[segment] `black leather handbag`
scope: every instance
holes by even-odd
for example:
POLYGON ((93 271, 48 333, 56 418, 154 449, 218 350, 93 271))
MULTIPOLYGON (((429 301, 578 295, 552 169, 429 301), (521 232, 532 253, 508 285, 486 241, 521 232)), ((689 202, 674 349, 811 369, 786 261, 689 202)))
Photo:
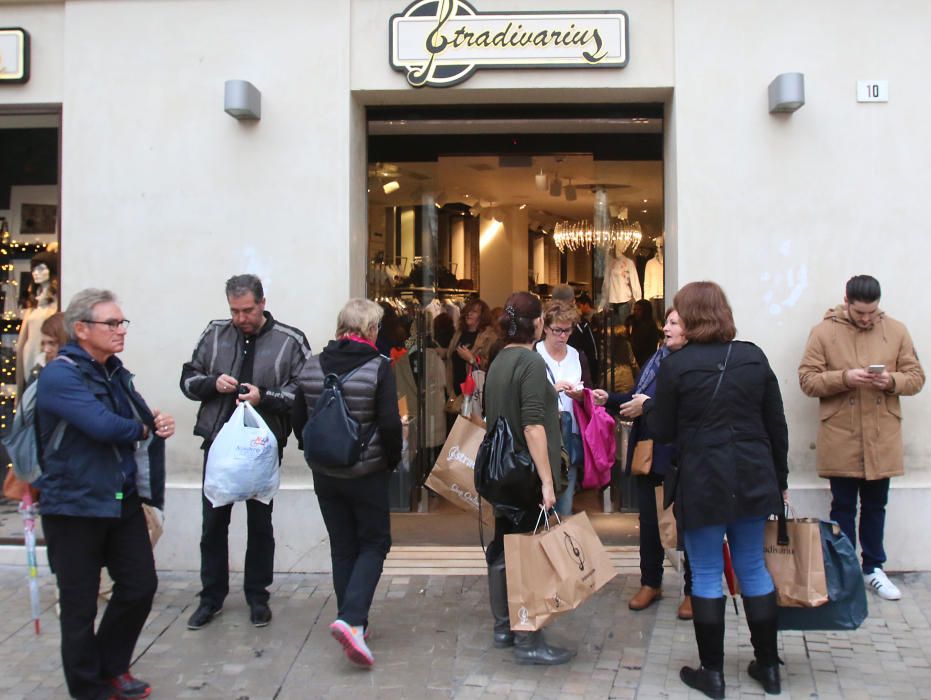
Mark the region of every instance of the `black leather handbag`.
POLYGON ((475 461, 474 475, 476 491, 486 500, 497 506, 506 506, 523 510, 533 510, 539 508, 542 498, 541 481, 529 453, 515 450, 513 436, 506 420, 503 416, 499 416, 496 422, 487 433, 479 448, 475 461))

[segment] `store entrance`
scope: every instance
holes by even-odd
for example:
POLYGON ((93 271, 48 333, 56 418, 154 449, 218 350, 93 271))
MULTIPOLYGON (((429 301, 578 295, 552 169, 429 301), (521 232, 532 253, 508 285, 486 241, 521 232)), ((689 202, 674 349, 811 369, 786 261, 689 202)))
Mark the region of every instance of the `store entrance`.
MULTIPOLYGON (((630 392, 641 365, 656 350, 664 305, 662 263, 663 202, 662 105, 585 106, 571 107, 369 109, 368 118, 368 249, 367 294, 386 309, 378 346, 391 359, 399 389, 399 403, 408 423, 405 459, 392 480, 391 510, 412 515, 392 519, 396 541, 412 544, 475 544, 477 531, 475 513, 429 478, 438 460, 449 460, 449 431, 464 432, 463 422, 481 423, 481 411, 474 397, 480 394, 481 370, 475 376, 479 389, 470 397, 469 369, 487 370, 489 357, 472 365, 476 353, 494 354, 493 324, 510 292, 528 289, 546 302, 569 288, 591 331, 591 386, 630 392)), ((637 511, 633 493, 623 474, 625 431, 618 429, 618 458, 609 487, 576 492, 574 510, 585 510, 614 543, 636 543, 634 523, 623 514, 637 511)), ((454 458, 463 455, 456 440, 454 458)))

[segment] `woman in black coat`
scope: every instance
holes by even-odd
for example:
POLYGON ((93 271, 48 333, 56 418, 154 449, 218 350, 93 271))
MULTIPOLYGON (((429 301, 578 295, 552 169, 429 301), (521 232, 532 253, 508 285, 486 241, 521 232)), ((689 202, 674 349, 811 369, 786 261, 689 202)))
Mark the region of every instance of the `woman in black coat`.
POLYGON ((666 475, 674 492, 677 520, 682 528, 693 575, 693 622, 702 666, 697 669, 682 667, 679 678, 712 698, 724 698, 723 655, 725 597, 722 588, 723 559, 722 540, 727 537, 742 595, 755 656, 748 669, 749 675, 760 682, 767 694, 781 691, 777 650, 777 608, 775 590, 763 559, 763 535, 766 518, 782 510, 787 486, 788 435, 779 385, 763 351, 751 343, 733 341, 736 333, 732 312, 722 289, 713 282, 695 282, 682 287, 674 301, 689 343, 664 361, 658 373, 655 399, 642 398, 648 427, 658 441, 677 443, 678 477, 666 475))

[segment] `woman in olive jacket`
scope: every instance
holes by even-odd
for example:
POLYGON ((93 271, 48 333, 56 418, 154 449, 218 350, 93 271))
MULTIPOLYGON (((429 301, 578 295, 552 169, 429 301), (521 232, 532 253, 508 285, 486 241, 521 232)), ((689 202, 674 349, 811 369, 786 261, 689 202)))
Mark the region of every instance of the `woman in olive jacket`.
POLYGON ((649 429, 658 441, 677 443, 678 479, 672 474, 677 520, 683 530, 685 545, 693 571, 693 622, 702 666, 697 669, 682 667, 679 678, 712 698, 724 698, 723 655, 725 598, 722 589, 723 558, 722 541, 727 536, 741 590, 755 656, 748 669, 749 675, 760 682, 767 693, 779 693, 780 685, 777 650, 777 608, 774 586, 763 559, 763 535, 766 518, 782 510, 787 486, 788 434, 778 382, 763 352, 750 342, 737 342, 732 312, 722 289, 713 282, 694 282, 683 287, 674 299, 689 344, 663 361, 658 374, 655 399, 643 398, 643 409, 649 429))

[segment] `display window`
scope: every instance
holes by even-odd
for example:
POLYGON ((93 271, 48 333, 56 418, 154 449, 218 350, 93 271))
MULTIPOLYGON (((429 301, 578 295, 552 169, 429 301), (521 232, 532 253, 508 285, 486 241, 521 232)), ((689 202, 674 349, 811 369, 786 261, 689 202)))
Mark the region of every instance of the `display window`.
MULTIPOLYGON (((448 460, 445 447, 459 415, 480 423, 480 380, 499 345, 495 324, 509 293, 529 290, 546 302, 561 295, 581 313, 572 330, 584 331, 591 387, 630 392, 642 365, 658 347, 664 311, 662 108, 659 104, 621 107, 502 108, 372 109, 368 116, 368 295, 386 309, 378 345, 395 367, 402 409, 407 415, 408 450, 396 475, 391 504, 397 510, 443 511, 450 502, 426 486, 437 459, 448 460)), ((619 461, 609 487, 575 493, 575 509, 618 511, 631 508, 619 461)))
MULTIPOLYGON (((0 113, 0 263, 0 309, 2 313, 2 334, 0 338, 0 436, 5 436, 11 428, 18 400, 26 386, 32 382, 63 341, 64 329, 57 314, 59 310, 60 177, 59 169, 60 113, 0 113)), ((4 450, 0 455, 5 466, 4 496, 8 503, 16 502, 24 485, 15 483, 8 457, 4 450)))

